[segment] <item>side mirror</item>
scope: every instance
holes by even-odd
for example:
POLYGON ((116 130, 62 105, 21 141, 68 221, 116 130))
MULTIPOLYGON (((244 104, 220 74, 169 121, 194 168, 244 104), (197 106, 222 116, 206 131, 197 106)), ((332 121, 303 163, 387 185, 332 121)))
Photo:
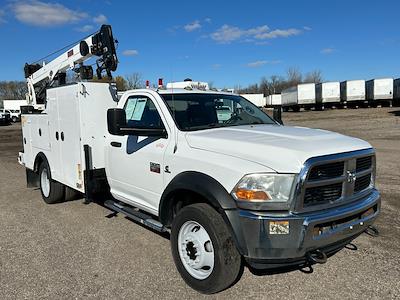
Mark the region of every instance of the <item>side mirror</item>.
POLYGON ((125 110, 118 108, 111 108, 113 109, 108 109, 107 114, 107 120, 108 130, 110 134, 115 135, 123 135, 121 132, 121 128, 127 127, 126 120, 126 115, 125 110))
POLYGON ((283 125, 282 116, 282 106, 275 106, 273 109, 273 119, 277 121, 279 124, 283 125))
POLYGON ((125 110, 118 108, 111 108, 113 109, 108 109, 107 114, 107 118, 108 132, 112 135, 119 135, 121 136, 126 135, 143 136, 156 137, 167 138, 167 131, 163 128, 133 128, 127 126, 126 115, 125 110))

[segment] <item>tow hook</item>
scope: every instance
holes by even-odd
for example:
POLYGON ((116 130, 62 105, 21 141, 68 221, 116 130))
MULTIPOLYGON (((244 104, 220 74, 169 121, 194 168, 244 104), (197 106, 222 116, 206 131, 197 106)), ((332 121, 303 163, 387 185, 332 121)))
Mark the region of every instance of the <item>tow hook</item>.
POLYGON ((306 263, 303 265, 301 265, 299 270, 304 273, 309 274, 313 273, 314 270, 312 266, 314 264, 323 264, 327 262, 327 257, 326 253, 321 250, 317 249, 316 250, 310 251, 306 253, 306 263))
POLYGON ((379 231, 375 226, 371 225, 369 225, 365 230, 364 232, 368 235, 374 237, 378 237, 379 235, 379 231))
POLYGON ((312 264, 323 264, 327 262, 327 257, 326 253, 318 249, 311 251, 306 253, 306 257, 308 262, 312 264))

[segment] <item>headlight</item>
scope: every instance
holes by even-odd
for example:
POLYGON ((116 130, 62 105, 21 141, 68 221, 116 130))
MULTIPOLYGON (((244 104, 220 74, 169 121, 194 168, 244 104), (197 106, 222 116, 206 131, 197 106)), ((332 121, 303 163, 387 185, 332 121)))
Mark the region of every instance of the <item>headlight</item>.
POLYGON ((295 174, 251 174, 243 177, 233 190, 232 193, 236 200, 258 202, 276 202, 285 203, 291 200, 294 188, 294 184, 296 176, 295 174))

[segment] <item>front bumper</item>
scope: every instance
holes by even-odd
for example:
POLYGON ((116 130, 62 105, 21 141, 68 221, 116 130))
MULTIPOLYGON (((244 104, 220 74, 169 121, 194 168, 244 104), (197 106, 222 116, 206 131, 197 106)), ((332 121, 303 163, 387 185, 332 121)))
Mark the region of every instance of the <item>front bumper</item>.
POLYGON ((229 219, 241 225, 233 226, 237 240, 241 240, 240 250, 251 267, 259 269, 264 269, 303 264, 306 262, 306 253, 317 249, 325 252, 329 257, 341 249, 348 243, 362 233, 374 222, 380 211, 380 193, 374 189, 368 196, 356 202, 342 206, 316 212, 299 214, 284 213, 257 212, 246 210, 237 210, 236 218, 232 212, 229 219), (270 223, 274 221, 289 221, 289 234, 270 234, 270 223), (318 228, 325 228, 321 233, 318 228), (237 234, 240 227, 241 232, 237 234), (368 210, 369 214, 364 214, 368 210))

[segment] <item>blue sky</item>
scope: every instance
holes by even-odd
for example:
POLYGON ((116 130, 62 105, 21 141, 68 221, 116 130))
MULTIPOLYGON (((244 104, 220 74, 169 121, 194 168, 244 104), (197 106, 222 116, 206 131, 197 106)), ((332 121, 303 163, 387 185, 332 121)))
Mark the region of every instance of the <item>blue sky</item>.
POLYGON ((0 1, 0 32, 1 36, 0 57, 0 80, 23 80, 23 63, 34 61, 96 30, 102 22, 113 25, 114 37, 119 40, 118 53, 120 63, 116 73, 122 75, 139 72, 143 78, 155 82, 161 76, 167 81, 181 80, 187 77, 203 81, 213 81, 217 87, 230 87, 258 82, 262 76, 283 75, 289 67, 294 66, 305 72, 320 68, 325 80, 368 79, 378 77, 400 77, 400 34, 399 1, 212 1, 96 1, 92 0, 68 1, 0 1))

